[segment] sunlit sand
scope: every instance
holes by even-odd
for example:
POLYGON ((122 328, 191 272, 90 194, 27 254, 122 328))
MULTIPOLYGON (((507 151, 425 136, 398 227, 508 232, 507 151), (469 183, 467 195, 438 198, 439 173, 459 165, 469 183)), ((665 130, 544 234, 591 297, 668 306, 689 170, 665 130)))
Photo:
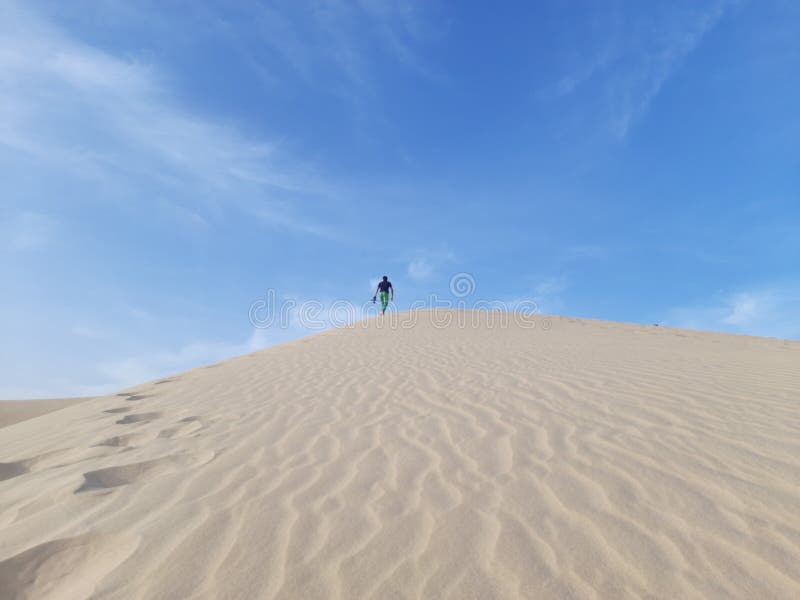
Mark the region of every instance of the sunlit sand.
POLYGON ((450 323, 435 324, 423 310, 412 327, 391 327, 390 315, 186 372, 11 424, 0 430, 0 595, 4 598, 185 598, 378 599, 717 598, 800 599, 800 342, 556 317, 489 323, 490 313, 450 313, 450 323))

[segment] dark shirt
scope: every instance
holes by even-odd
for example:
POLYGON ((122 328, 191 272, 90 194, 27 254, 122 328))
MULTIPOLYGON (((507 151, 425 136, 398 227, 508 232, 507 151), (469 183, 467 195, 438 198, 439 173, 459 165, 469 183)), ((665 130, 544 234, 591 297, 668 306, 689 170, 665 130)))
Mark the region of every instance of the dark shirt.
POLYGON ((381 280, 378 285, 378 288, 380 292, 388 292, 391 287, 392 289, 392 285, 391 282, 381 280))

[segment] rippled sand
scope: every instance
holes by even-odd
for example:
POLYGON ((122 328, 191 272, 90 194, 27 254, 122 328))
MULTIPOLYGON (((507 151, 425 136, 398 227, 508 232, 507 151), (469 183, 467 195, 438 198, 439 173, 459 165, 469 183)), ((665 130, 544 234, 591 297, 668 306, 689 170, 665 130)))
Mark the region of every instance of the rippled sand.
POLYGON ((0 589, 2 598, 275 598, 294 599, 689 598, 800 599, 800 342, 571 319, 538 317, 504 327, 487 313, 437 313, 438 324, 423 310, 412 327, 378 327, 379 320, 321 334, 65 408, 0 430, 0 589))

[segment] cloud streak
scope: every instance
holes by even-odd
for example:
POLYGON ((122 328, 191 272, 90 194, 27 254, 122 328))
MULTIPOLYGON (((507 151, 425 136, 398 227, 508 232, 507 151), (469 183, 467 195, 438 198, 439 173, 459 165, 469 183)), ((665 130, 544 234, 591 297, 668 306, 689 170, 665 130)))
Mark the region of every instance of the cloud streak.
POLYGON ((170 90, 169 77, 154 65, 115 56, 79 42, 35 13, 13 2, 3 3, 0 38, 0 145, 69 177, 102 183, 121 192, 155 186, 167 198, 179 204, 203 202, 253 213, 276 226, 303 234, 317 235, 319 226, 296 209, 295 205, 314 197, 323 197, 331 191, 311 167, 291 156, 279 142, 248 138, 234 125, 183 108, 170 90))
POLYGON ((420 47, 441 37, 439 30, 429 26, 431 7, 398 0, 345 2, 338 0, 326 0, 308 4, 280 1, 267 4, 260 2, 245 2, 245 16, 222 16, 222 11, 209 10, 205 21, 237 52, 268 88, 282 85, 282 79, 292 80, 306 87, 345 99, 358 109, 366 102, 378 95, 377 79, 380 75, 376 65, 378 57, 388 56, 394 64, 428 80, 441 80, 442 76, 420 52, 420 47))
POLYGON ((720 0, 702 7, 690 4, 684 6, 669 4, 654 13, 649 10, 643 15, 624 18, 611 10, 601 18, 606 32, 602 46, 585 49, 591 58, 572 68, 557 81, 549 95, 559 103, 576 95, 584 99, 592 97, 593 119, 599 116, 610 134, 621 141, 627 137, 635 124, 643 118, 667 82, 733 6, 739 4, 738 0, 720 0))

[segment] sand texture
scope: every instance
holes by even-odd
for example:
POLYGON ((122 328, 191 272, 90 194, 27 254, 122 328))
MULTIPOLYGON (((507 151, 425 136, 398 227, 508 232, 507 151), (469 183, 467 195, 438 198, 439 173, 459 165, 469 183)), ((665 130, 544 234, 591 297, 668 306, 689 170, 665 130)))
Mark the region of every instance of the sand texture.
POLYGON ((356 327, 334 330, 87 401, 0 429, 0 594, 1 598, 238 599, 623 599, 800 599, 800 342, 593 321, 537 316, 522 324, 489 322, 490 313, 450 312, 451 323, 433 325, 431 312, 419 311, 414 327, 388 329, 374 319, 356 327))

